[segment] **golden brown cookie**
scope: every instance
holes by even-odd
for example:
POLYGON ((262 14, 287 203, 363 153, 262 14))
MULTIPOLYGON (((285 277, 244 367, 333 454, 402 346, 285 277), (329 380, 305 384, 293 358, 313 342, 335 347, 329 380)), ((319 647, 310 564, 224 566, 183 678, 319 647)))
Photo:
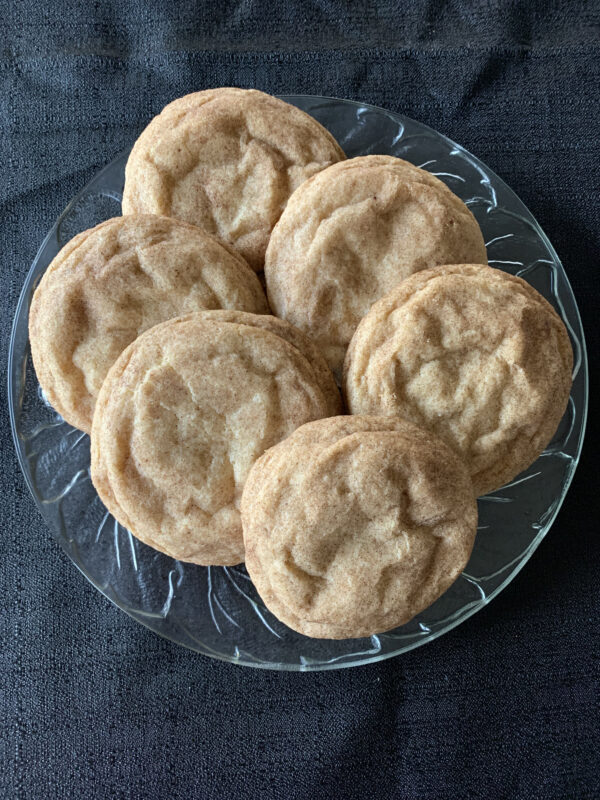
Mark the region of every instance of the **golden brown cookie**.
POLYGON ((269 313, 266 298, 256 276, 243 259, 228 246, 195 227, 169 218, 150 215, 137 215, 111 219, 74 237, 59 253, 47 269, 33 297, 30 311, 29 328, 33 360, 40 383, 52 405, 70 424, 90 433, 95 400, 108 370, 123 350, 143 331, 164 320, 198 309, 238 308, 257 313, 269 313))
POLYGON ((524 280, 484 265, 460 265, 440 267, 414 274, 377 302, 358 326, 346 355, 344 385, 349 412, 403 417, 434 432, 466 461, 478 496, 499 488, 532 463, 551 439, 566 408, 570 392, 573 358, 569 337, 561 319, 547 301, 524 280))
POLYGON ((91 436, 92 479, 99 494, 113 515, 142 541, 178 559, 203 564, 236 564, 244 559, 239 503, 245 478, 256 458, 302 424, 328 414, 327 404, 310 365, 298 349, 276 334, 258 327, 206 319, 201 312, 165 322, 145 332, 125 350, 108 373, 97 400, 91 436))
POLYGON ((434 601, 455 581, 468 561, 476 534, 477 508, 469 473, 458 457, 435 436, 403 420, 347 415, 306 424, 259 459, 250 471, 242 497, 242 513, 247 569, 265 605, 283 622, 300 633, 319 638, 341 639, 368 636, 404 624, 434 601))
POLYGON ((263 328, 281 337, 299 350, 302 355, 306 358, 313 370, 318 384, 322 391, 327 404, 329 416, 335 416, 342 413, 342 399, 332 373, 323 356, 309 338, 298 329, 287 322, 271 315, 265 314, 258 315, 236 310, 216 310, 203 313, 204 318, 236 323, 263 328))
POLYGON ((261 271, 270 234, 290 195, 303 181, 326 166, 346 157, 332 135, 313 118, 299 109, 262 92, 235 88, 218 88, 190 94, 171 102, 150 123, 136 142, 127 163, 123 201, 123 213, 153 212, 175 217, 194 224, 234 245, 256 271, 261 271))
POLYGON ((477 222, 464 203, 433 175, 406 162, 390 156, 365 156, 351 159, 329 167, 302 184, 292 196, 272 234, 265 259, 265 275, 269 300, 274 313, 286 319, 309 335, 325 356, 339 380, 346 349, 356 327, 373 303, 409 275, 419 270, 441 264, 468 261, 487 262, 485 245, 477 222))

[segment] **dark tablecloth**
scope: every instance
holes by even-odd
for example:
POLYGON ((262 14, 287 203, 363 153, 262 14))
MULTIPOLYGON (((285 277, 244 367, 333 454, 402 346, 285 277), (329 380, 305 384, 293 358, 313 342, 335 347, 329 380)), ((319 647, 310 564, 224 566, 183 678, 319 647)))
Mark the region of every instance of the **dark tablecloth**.
MULTIPOLYGON (((5 387, 1 387, 0 532, 0 797, 5 798, 523 798, 599 798, 598 470, 594 468, 594 414, 580 467, 556 524, 526 568, 489 607, 440 640, 396 659, 362 668, 315 674, 267 673, 212 661, 159 639, 109 603, 73 568, 42 522, 20 474, 9 436, 5 387)), ((133 141, 151 116, 178 94, 218 85, 256 87, 274 93, 312 93, 359 99, 404 113, 438 129, 476 153, 512 186, 536 215, 560 254, 579 302, 587 332, 593 373, 598 364, 599 132, 599 2, 559 0, 395 3, 324 0, 290 3, 216 0, 197 4, 135 0, 97 2, 13 0, 0 8, 0 196, 2 229, 0 315, 3 373, 11 321, 23 279, 46 231, 74 193, 104 164, 133 141)))

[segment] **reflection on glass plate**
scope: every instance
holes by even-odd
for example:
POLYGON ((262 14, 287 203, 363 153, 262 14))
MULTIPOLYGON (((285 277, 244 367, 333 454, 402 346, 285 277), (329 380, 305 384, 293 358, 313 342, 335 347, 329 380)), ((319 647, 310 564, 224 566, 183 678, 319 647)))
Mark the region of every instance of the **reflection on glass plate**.
POLYGON ((206 655, 248 665, 287 670, 318 670, 355 665, 392 656, 426 643, 460 623, 494 597, 522 567, 548 531, 570 484, 580 454, 587 408, 587 363, 581 322, 571 288, 556 253, 530 213, 509 188, 480 161, 438 133, 410 119, 366 105, 325 98, 300 96, 284 98, 312 114, 333 133, 349 156, 381 152, 404 158, 440 177, 472 210, 484 233, 490 264, 525 278, 552 303, 568 326, 575 354, 574 381, 568 410, 553 440, 538 461, 511 484, 479 500, 479 531, 472 557, 460 579, 432 606, 404 627, 367 639, 340 641, 313 640, 289 630, 264 607, 243 567, 205 568, 176 561, 138 542, 108 514, 90 482, 89 437, 67 425, 47 404, 37 382, 29 354, 27 327, 31 293, 53 257, 73 235, 119 213, 127 152, 115 159, 72 201, 44 241, 25 282, 15 318, 9 360, 9 402, 14 439, 24 475, 39 508, 56 538, 87 578, 110 599, 137 620, 162 635, 206 655))

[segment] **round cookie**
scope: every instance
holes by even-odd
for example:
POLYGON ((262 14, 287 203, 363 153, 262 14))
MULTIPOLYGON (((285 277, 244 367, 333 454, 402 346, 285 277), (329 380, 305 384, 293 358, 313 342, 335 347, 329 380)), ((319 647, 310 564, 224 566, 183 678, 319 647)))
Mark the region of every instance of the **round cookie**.
POLYGON ((409 275, 421 269, 441 264, 468 261, 487 262, 485 244, 477 222, 464 203, 433 175, 406 162, 390 156, 365 156, 351 159, 329 167, 301 185, 292 196, 273 232, 265 259, 265 275, 269 300, 274 313, 290 322, 308 334, 323 353, 336 376, 340 379, 345 352, 356 327, 373 303, 409 275))
POLYGON ((534 288, 519 278, 483 265, 450 265, 420 272, 410 277, 375 304, 358 326, 346 355, 344 379, 346 402, 351 413, 399 416, 431 430, 456 451, 467 464, 478 496, 490 492, 507 483, 536 459, 552 437, 565 410, 570 393, 573 356, 568 334, 558 314, 534 288))
POLYGON ((257 313, 269 313, 266 298, 257 277, 240 256, 227 245, 193 226, 169 218, 150 215, 137 215, 111 219, 74 237, 58 254, 47 269, 32 299, 29 320, 29 330, 33 361, 40 383, 51 403, 67 422, 89 434, 96 397, 108 370, 123 350, 143 331, 164 320, 198 309, 238 308, 257 313))
POLYGON ((477 528, 477 506, 468 472, 458 457, 433 435, 403 420, 361 416, 329 418, 304 425, 257 461, 248 475, 242 498, 242 513, 247 569, 265 605, 284 623, 307 636, 336 639, 370 636, 405 623, 436 600, 460 574, 469 559, 477 528))
POLYGON ((313 370, 318 384, 322 391, 328 407, 328 416, 335 416, 342 413, 342 399, 332 373, 322 355, 309 338, 298 329, 287 322, 271 315, 265 314, 256 314, 235 310, 216 310, 203 312, 204 319, 227 322, 231 322, 263 328, 281 337, 299 350, 309 363, 313 370))
POLYGON ((177 559, 208 565, 229 565, 242 562, 244 553, 239 506, 243 484, 252 464, 262 453, 304 423, 327 415, 327 405, 309 362, 294 346, 270 331, 254 326, 206 319, 202 312, 166 321, 145 332, 124 351, 108 373, 97 400, 91 436, 91 476, 98 493, 118 521, 127 526, 137 538, 177 559))
POLYGON ((333 163, 345 158, 343 151, 330 133, 313 118, 299 109, 276 98, 258 91, 233 88, 220 88, 189 94, 170 103, 154 118, 136 141, 127 163, 123 199, 123 213, 151 212, 168 215, 190 222, 226 240, 238 249, 256 271, 262 270, 265 252, 272 229, 293 191, 310 176, 333 163))

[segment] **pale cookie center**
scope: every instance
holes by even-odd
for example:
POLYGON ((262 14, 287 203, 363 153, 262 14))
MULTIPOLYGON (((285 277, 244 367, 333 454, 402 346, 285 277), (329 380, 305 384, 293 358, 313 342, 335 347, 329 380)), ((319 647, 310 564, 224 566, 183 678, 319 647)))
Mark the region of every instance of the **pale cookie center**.
POLYGON ((179 128, 176 133, 164 137, 171 142, 166 146, 162 140, 160 150, 153 151, 150 158, 159 173, 170 198, 168 205, 173 215, 193 223, 202 218, 211 231, 234 242, 257 231, 269 231, 275 223, 291 190, 288 172, 292 167, 281 152, 269 143, 252 137, 243 121, 239 121, 232 131, 219 131, 211 137, 199 137, 192 125, 187 130, 179 128))
POLYGON ((457 450, 473 457, 508 438, 542 414, 545 406, 544 394, 539 391, 529 369, 532 357, 543 359, 551 342, 540 341, 540 336, 530 336, 525 328, 527 300, 521 295, 487 287, 476 296, 466 291, 464 301, 456 286, 448 293, 441 287, 427 286, 388 318, 394 327, 372 356, 368 370, 373 387, 376 374, 383 375, 381 401, 388 410, 397 412, 437 433, 457 450), (537 342, 539 352, 532 354, 532 342, 537 342))
POLYGON ((435 489, 418 464, 399 464, 374 448, 360 444, 333 461, 325 457, 316 457, 314 466, 294 488, 293 500, 281 505, 273 535, 276 540, 281 530, 297 532, 277 553, 271 571, 281 601, 290 608, 302 607, 312 620, 336 619, 340 625, 360 617, 383 616, 398 606, 398 585, 403 587, 400 602, 407 603, 431 571, 440 542, 438 527, 448 512, 446 497, 438 508, 430 501, 435 489))

